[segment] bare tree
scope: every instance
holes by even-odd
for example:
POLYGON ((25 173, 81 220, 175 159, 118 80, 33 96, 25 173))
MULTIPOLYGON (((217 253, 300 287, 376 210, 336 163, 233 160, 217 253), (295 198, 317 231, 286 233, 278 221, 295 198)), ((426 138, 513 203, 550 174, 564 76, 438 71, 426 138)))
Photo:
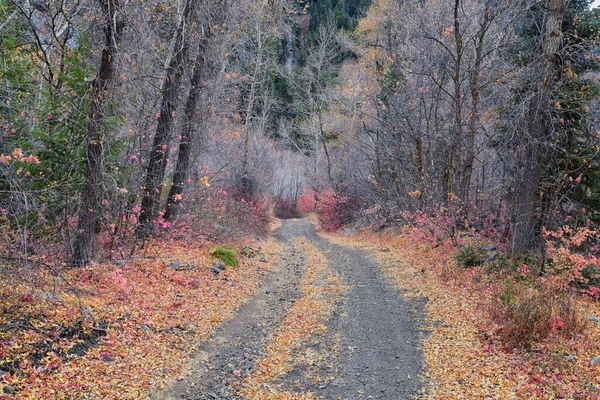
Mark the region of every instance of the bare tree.
POLYGON ((542 218, 540 207, 540 187, 542 172, 542 161, 544 142, 550 139, 552 129, 550 95, 556 84, 559 67, 559 53, 562 42, 562 26, 566 5, 566 0, 547 0, 546 6, 541 55, 535 67, 538 73, 535 91, 529 105, 527 117, 526 131, 520 131, 518 158, 518 177, 515 198, 515 217, 510 245, 512 252, 521 252, 535 249, 540 243, 540 234, 542 218))
POLYGON ((175 35, 170 59, 167 68, 161 91, 162 99, 159 118, 153 142, 143 188, 143 193, 139 223, 136 233, 141 237, 147 236, 153 232, 153 224, 158 215, 163 184, 168 157, 174 119, 180 87, 184 69, 184 62, 188 52, 190 29, 195 11, 196 2, 192 0, 185 0, 182 12, 175 35))
POLYGON ((181 135, 176 166, 171 187, 168 194, 164 217, 166 221, 171 221, 176 217, 178 208, 181 202, 185 184, 189 173, 191 157, 191 145, 194 137, 194 133, 197 105, 200 95, 202 85, 201 80, 205 64, 206 50, 208 37, 202 37, 198 43, 198 47, 188 94, 184 109, 183 118, 183 126, 181 130, 181 135))
POLYGON ((76 236, 73 249, 72 265, 77 266, 85 265, 93 259, 95 247, 95 236, 100 231, 101 205, 104 169, 103 163, 104 124, 106 117, 106 104, 110 97, 110 91, 115 72, 116 57, 125 25, 120 9, 121 5, 119 0, 99 0, 104 16, 105 24, 103 28, 105 37, 100 64, 99 68, 90 93, 90 106, 86 142, 85 186, 83 191, 76 236))

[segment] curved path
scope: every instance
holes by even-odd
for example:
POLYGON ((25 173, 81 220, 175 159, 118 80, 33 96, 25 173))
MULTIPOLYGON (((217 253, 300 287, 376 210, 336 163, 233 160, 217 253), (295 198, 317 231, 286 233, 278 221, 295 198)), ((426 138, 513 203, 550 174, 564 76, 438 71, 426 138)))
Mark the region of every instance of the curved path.
POLYGON ((294 237, 304 237, 326 256, 328 262, 342 278, 348 289, 335 304, 335 310, 327 324, 328 328, 323 336, 318 336, 296 351, 310 353, 315 362, 311 363, 309 375, 306 366, 297 366, 276 381, 287 392, 300 393, 312 392, 321 399, 411 399, 421 386, 418 377, 423 364, 420 346, 421 332, 418 328, 424 313, 422 301, 404 299, 398 290, 383 277, 376 262, 360 249, 336 245, 317 235, 312 224, 307 220, 286 220, 276 232, 276 237, 287 245, 281 264, 277 266, 259 291, 238 313, 233 319, 221 326, 209 340, 200 346, 204 350, 197 355, 192 365, 190 376, 154 398, 203 399, 240 399, 238 392, 244 378, 253 372, 253 364, 261 358, 266 342, 300 294, 300 285, 306 260, 303 250, 294 245, 294 237))

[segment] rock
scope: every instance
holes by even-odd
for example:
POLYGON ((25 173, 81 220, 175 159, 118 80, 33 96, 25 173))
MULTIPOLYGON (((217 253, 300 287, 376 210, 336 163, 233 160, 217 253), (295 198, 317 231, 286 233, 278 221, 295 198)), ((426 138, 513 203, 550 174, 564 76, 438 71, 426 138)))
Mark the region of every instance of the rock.
POLYGON ((250 246, 245 246, 240 253, 241 255, 249 258, 253 258, 257 256, 259 253, 259 251, 255 249, 250 246))
POLYGON ((196 268, 196 264, 192 263, 184 263, 184 267, 187 269, 191 270, 195 270, 196 268))
POLYGON ((494 252, 492 253, 488 256, 487 261, 492 261, 496 260, 496 259, 498 256, 498 252, 494 252))
POLYGON ((484 246, 484 249, 488 251, 493 251, 497 250, 497 247, 496 246, 492 244, 487 244, 489 245, 484 246))
POLYGON ((220 260, 217 260, 214 265, 213 268, 217 269, 221 271, 222 271, 226 269, 226 265, 220 260))
POLYGON ((117 261, 116 261, 114 265, 117 267, 122 267, 128 262, 125 260, 119 260, 117 261))
POLYGON ((346 235, 351 237, 355 235, 355 231, 354 230, 349 228, 346 228, 345 227, 344 232, 346 235))
POLYGON ((210 269, 213 274, 217 275, 222 271, 226 269, 226 265, 220 260, 217 260, 214 265, 210 269))
POLYGON ((390 252, 390 249, 388 248, 384 248, 379 250, 381 251, 379 252, 390 252))
POLYGON ((588 321, 590 321, 594 322, 598 324, 600 324, 600 318, 596 316, 592 315, 588 315, 587 318, 588 321))
POLYGON ((600 364, 600 356, 597 356, 592 359, 592 363, 596 364, 600 364))
POLYGON ((328 282, 324 280, 320 279, 311 283, 311 286, 319 286, 328 285, 328 282))
POLYGON ((167 255, 166 253, 166 258, 169 258, 170 259, 174 257, 173 254, 168 253, 167 255))
POLYGON ((3 392, 6 394, 13 395, 15 394, 15 390, 13 386, 11 385, 5 385, 3 388, 3 392))
POLYGON ((175 270, 179 270, 181 267, 180 263, 175 261, 176 262, 170 262, 168 265, 168 267, 175 270))

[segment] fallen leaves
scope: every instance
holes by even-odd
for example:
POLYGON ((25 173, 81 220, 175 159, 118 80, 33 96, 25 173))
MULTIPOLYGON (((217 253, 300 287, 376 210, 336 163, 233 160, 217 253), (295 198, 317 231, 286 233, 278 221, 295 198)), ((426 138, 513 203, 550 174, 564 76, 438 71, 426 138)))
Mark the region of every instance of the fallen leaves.
POLYGON ((319 398, 312 392, 296 393, 280 388, 276 382, 277 378, 291 371, 295 364, 299 362, 297 355, 298 351, 308 340, 311 336, 327 330, 324 324, 329 318, 333 310, 335 301, 346 288, 338 274, 328 265, 324 255, 305 239, 298 239, 295 243, 306 251, 306 268, 301 287, 302 295, 294 304, 278 328, 269 338, 264 357, 256 362, 254 372, 246 378, 239 393, 249 400, 260 400, 265 399, 280 400, 306 400, 319 398), (327 284, 314 285, 318 280, 327 284))
MULTIPOLYGON (((34 292, 24 283, 10 284, 6 275, 0 277, 3 282, 0 290, 3 300, 0 316, 0 368, 5 371, 0 377, 0 386, 10 385, 21 399, 64 398, 108 399, 141 399, 175 381, 187 362, 187 355, 194 352, 198 342, 208 337, 216 326, 231 316, 255 291, 270 264, 260 262, 257 257, 241 257, 239 268, 228 268, 215 279, 209 269, 214 261, 206 247, 181 240, 155 244, 142 255, 122 265, 98 265, 65 271, 61 280, 52 282, 56 285, 52 292, 34 292), (176 270, 167 267, 172 259, 191 268, 176 270)), ((275 240, 261 241, 261 256, 270 259, 280 250, 275 240)), ((38 279, 50 282, 53 276, 40 274, 38 279)), ((232 247, 242 248, 245 243, 239 243, 232 247)))
MULTIPOLYGON (((368 246, 371 250, 390 248, 391 252, 371 251, 372 256, 376 257, 385 275, 398 285, 406 296, 427 298, 427 329, 432 332, 424 341, 424 356, 427 369, 422 379, 427 383, 419 397, 423 399, 472 399, 476 398, 503 399, 599 399, 600 383, 600 367, 592 363, 594 356, 600 355, 600 328, 590 320, 588 328, 583 335, 569 341, 554 338, 541 343, 528 351, 507 351, 490 339, 481 307, 488 300, 486 288, 489 283, 482 268, 462 268, 457 266, 452 256, 452 249, 448 250, 445 246, 432 247, 426 243, 412 241, 410 235, 365 232, 349 237, 339 233, 322 235, 339 244, 360 247, 368 246)), ((600 303, 581 297, 578 304, 579 312, 585 315, 600 315, 600 303)))

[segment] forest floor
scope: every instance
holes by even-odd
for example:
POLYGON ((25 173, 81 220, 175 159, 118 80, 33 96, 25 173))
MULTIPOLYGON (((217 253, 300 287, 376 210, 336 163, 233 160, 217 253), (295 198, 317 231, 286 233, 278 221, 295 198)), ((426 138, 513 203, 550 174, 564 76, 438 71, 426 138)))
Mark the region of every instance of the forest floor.
POLYGON ((419 342, 425 332, 420 330, 423 316, 423 302, 417 299, 405 300, 396 287, 383 276, 376 262, 362 250, 334 244, 316 234, 314 225, 305 220, 285 220, 275 236, 285 244, 281 261, 272 271, 269 278, 259 291, 239 312, 234 318, 219 328, 190 365, 183 379, 174 386, 153 396, 157 399, 239 399, 410 399, 421 387, 419 376, 423 363, 419 342))
POLYGON ((33 288, 27 271, 0 270, 0 388, 0 399, 186 399, 190 400, 397 399, 600 399, 600 365, 593 361, 600 352, 600 303, 581 297, 576 308, 585 321, 586 329, 571 340, 551 338, 525 350, 507 350, 495 337, 494 329, 485 318, 485 304, 493 304, 492 278, 483 267, 463 268, 454 262, 455 246, 433 245, 405 233, 342 230, 331 234, 316 230, 315 220, 281 220, 267 239, 248 238, 227 244, 237 250, 241 265, 213 275, 209 243, 155 242, 131 260, 34 275, 38 285, 33 288))

